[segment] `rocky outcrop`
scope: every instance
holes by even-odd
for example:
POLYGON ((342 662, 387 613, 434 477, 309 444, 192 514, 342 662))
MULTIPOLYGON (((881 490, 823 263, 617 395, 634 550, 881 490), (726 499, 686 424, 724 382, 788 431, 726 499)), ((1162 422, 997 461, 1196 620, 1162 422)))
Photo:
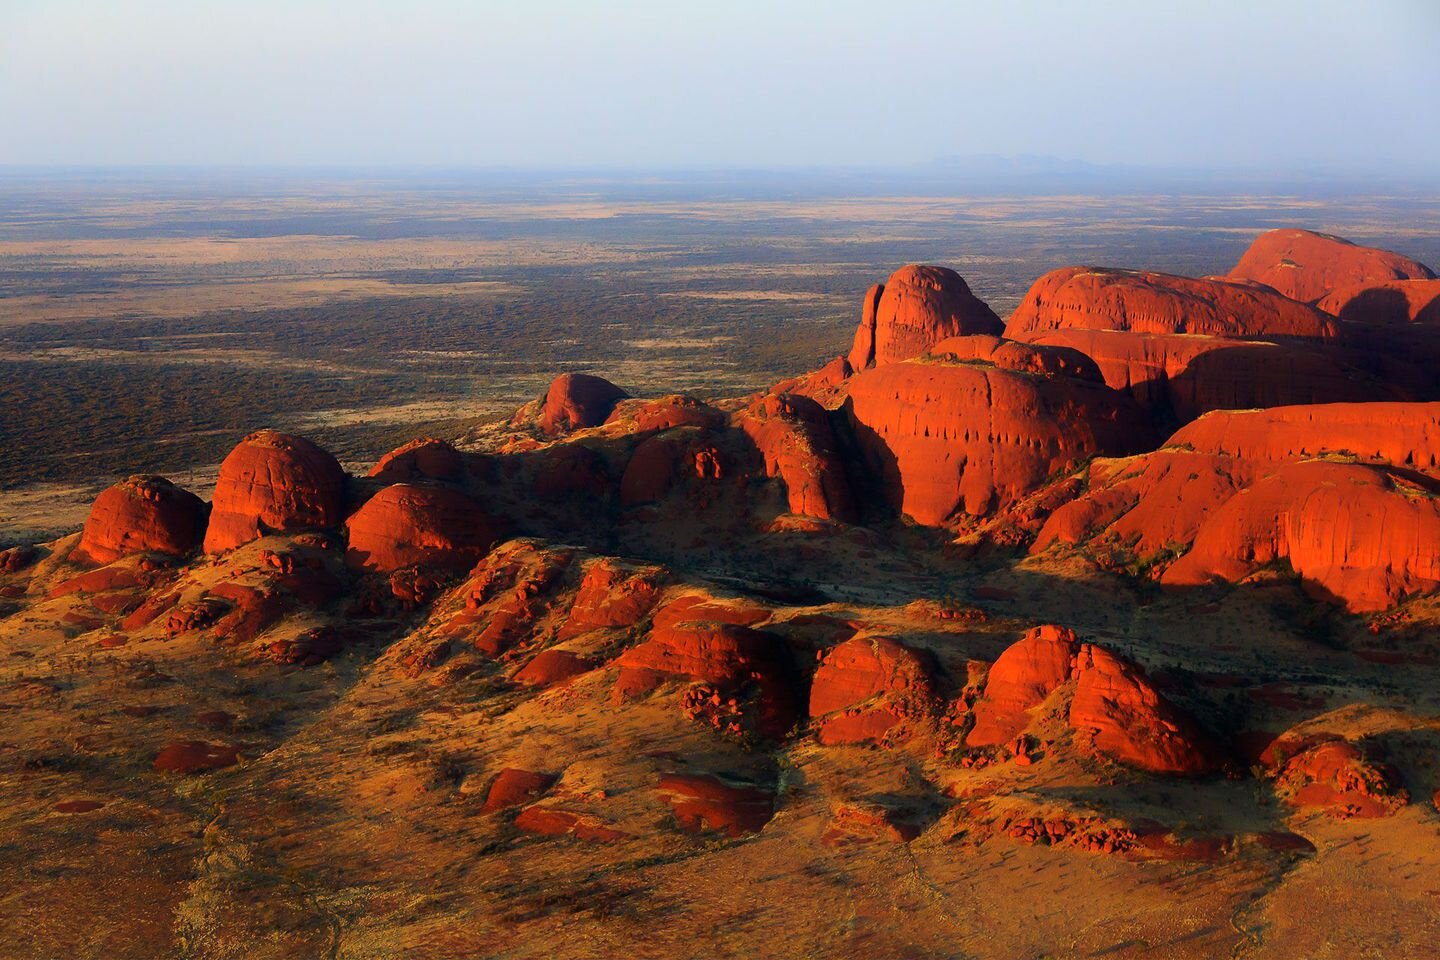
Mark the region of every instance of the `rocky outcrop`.
POLYGON ((1029 725, 1031 711, 1072 676, 1080 646, 1073 631, 1060 626, 1046 625, 1033 628, 1021 639, 1006 649, 989 669, 981 697, 973 708, 974 723, 966 738, 966 743, 974 748, 1009 743, 1029 725))
POLYGON ((1216 770, 1220 761, 1217 749, 1190 717, 1170 704, 1151 686, 1137 666, 1093 644, 1085 644, 1077 655, 1075 688, 1068 718, 1078 740, 1125 764, 1156 773, 1196 776, 1216 770))
POLYGON ((187 555, 200 546, 205 531, 206 505, 199 498, 162 477, 133 476, 104 490, 96 499, 85 522, 80 542, 71 554, 72 562, 106 564, 134 553, 158 553, 178 557, 187 555))
POLYGON ((1336 404, 1213 412, 1178 430, 1166 444, 1203 453, 1224 454, 1259 464, 1280 464, 1299 459, 1334 454, 1426 472, 1440 472, 1440 403, 1388 403, 1336 404))
POLYGON ((1066 267, 1043 275, 1034 283, 1006 325, 1005 336, 1024 341, 1059 330, 1108 330, 1155 334, 1191 334, 1244 339, 1287 337, 1333 339, 1339 336, 1339 324, 1334 318, 1313 307, 1296 302, 1263 287, 1215 279, 1197 279, 1159 273, 1092 267, 1066 267))
POLYGON ((428 480, 459 483, 465 479, 467 471, 463 455, 446 441, 430 438, 424 438, 411 441, 385 455, 369 473, 369 477, 385 484, 428 480))
POLYGON ((566 373, 556 377, 548 389, 540 416, 540 427, 543 432, 554 435, 574 430, 599 426, 605 422, 619 401, 626 398, 628 394, 604 378, 585 374, 566 373))
POLYGON ((204 543, 206 553, 225 552, 266 534, 337 527, 344 518, 346 476, 333 456, 307 440, 266 430, 248 435, 225 459, 221 465, 204 543))
POLYGON ((1345 321, 1360 324, 1397 326, 1411 324, 1430 326, 1440 325, 1440 280, 1394 280, 1385 282, 1343 286, 1330 292, 1317 303, 1319 307, 1345 321))
POLYGON ((855 521, 855 509, 843 463, 839 455, 826 411, 815 401, 807 397, 785 394, 770 394, 757 399, 738 417, 740 428, 755 445, 763 459, 765 475, 779 478, 785 486, 790 513, 798 515, 845 522, 855 521))
POLYGON ((690 620, 672 624, 656 622, 647 641, 624 652, 618 660, 620 670, 614 691, 621 700, 642 696, 665 684, 678 681, 704 685, 694 703, 698 707, 713 696, 715 711, 694 710, 697 719, 706 719, 718 727, 738 727, 742 718, 751 722, 758 733, 777 738, 788 732, 796 720, 788 653, 777 637, 737 624, 690 620), (726 706, 734 710, 727 716, 726 706))
POLYGON ((885 637, 854 637, 825 652, 812 681, 809 708, 819 742, 829 745, 876 742, 891 736, 904 724, 920 720, 934 711, 935 701, 929 666, 922 657, 899 642, 885 637))
POLYGON ((1285 296, 1301 302, 1314 303, 1341 288, 1372 285, 1388 281, 1434 279, 1434 273, 1424 264, 1390 251, 1358 245, 1339 237, 1298 229, 1277 229, 1261 234, 1250 246, 1227 276, 1232 279, 1255 281, 1269 286, 1285 296))
POLYGON ((1094 361, 1107 385, 1130 396, 1158 419, 1185 423, 1211 410, 1323 403, 1403 399, 1406 391, 1350 364, 1346 352, 1318 342, 1291 340, 1268 342, 1183 334, 1155 334, 1113 330, 1064 329, 1025 335, 1033 345, 1073 349, 1094 361))
POLYGON ((634 567, 610 558, 602 558, 591 563, 584 575, 562 632, 563 636, 572 636, 588 630, 634 626, 650 612, 660 596, 664 571, 657 567, 634 567))
POLYGON ((1408 596, 1440 589, 1440 556, 1433 546, 1440 541, 1440 482, 1385 466, 1309 460, 1281 465, 1212 512, 1200 527, 1191 549, 1164 572, 1161 582, 1172 585, 1199 585, 1214 581, 1239 582, 1267 564, 1285 560, 1312 593, 1358 612, 1382 610, 1408 596))
POLYGON ((1399 784, 1395 771, 1386 765, 1370 761, 1358 745, 1339 739, 1327 739, 1303 748, 1285 763, 1277 778, 1277 792, 1283 801, 1296 808, 1323 810, 1337 817, 1377 818, 1393 815, 1408 802, 1408 794, 1399 784))
POLYGON ((864 297, 861 322, 848 358, 850 366, 857 371, 903 361, 923 354, 932 345, 948 337, 975 334, 999 335, 1004 325, 985 303, 973 295, 964 280, 952 270, 939 266, 907 265, 891 275, 885 284, 872 286, 864 297))
POLYGON ((865 464, 891 506, 923 525, 942 525, 962 514, 980 517, 1014 501, 1091 456, 1127 453, 1149 444, 1153 427, 1134 403, 1102 385, 1073 377, 1042 377, 982 363, 916 362, 883 366, 853 377, 844 411, 865 464))
POLYGON ((501 523, 486 513, 475 499, 453 488, 403 483, 386 487, 364 504, 346 523, 349 540, 346 561, 352 568, 389 573, 411 565, 460 572, 472 567, 500 537, 501 523))
POLYGON ((658 790, 661 797, 670 807, 680 829, 692 833, 713 831, 736 837, 758 833, 773 816, 775 797, 773 791, 755 785, 708 774, 671 774, 661 774, 658 790))

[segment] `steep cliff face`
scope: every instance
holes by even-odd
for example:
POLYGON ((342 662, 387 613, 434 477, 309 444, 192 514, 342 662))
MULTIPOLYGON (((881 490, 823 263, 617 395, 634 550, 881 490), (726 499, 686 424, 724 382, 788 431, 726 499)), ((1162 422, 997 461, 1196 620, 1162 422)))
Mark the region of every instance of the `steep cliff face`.
POLYGON ((938 266, 908 265, 893 273, 885 284, 872 286, 864 298, 862 317, 849 358, 852 368, 859 370, 900 362, 923 354, 932 345, 948 337, 975 334, 999 335, 1004 324, 985 303, 973 295, 964 280, 952 270, 938 266))

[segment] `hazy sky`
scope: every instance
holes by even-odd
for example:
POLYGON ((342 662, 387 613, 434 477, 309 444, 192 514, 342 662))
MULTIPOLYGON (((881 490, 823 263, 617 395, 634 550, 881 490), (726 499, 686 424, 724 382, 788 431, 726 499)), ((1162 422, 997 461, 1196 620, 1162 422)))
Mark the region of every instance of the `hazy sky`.
POLYGON ((1423 169, 1440 164, 1440 0, 1268 0, 1033 2, 642 0, 608 2, 415 0, 388 2, 301 0, 0 0, 0 164, 434 164, 476 166, 734 166, 910 164, 948 155, 1033 153, 1092 161, 1165 165, 1368 166, 1398 162, 1423 169))

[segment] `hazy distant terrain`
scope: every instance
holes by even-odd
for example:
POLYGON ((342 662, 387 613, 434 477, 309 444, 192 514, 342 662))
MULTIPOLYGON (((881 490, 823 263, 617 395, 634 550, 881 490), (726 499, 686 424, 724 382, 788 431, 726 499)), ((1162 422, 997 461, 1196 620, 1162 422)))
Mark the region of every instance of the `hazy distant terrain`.
POLYGON ((861 179, 797 192, 780 182, 515 180, 212 180, 9 176, 0 181, 0 439, 9 453, 0 469, 0 521, 15 520, 17 496, 36 504, 35 484, 80 484, 76 505, 112 477, 216 463, 241 435, 262 424, 305 432, 352 461, 364 461, 417 434, 455 435, 474 422, 508 414, 563 369, 599 372, 640 395, 680 391, 735 395, 813 366, 848 347, 862 291, 903 263, 917 260, 951 265, 1004 317, 1039 273, 1070 262, 1141 267, 1195 275, 1224 272, 1258 230, 1298 223, 1440 262, 1440 201, 1418 199, 1243 197, 872 195, 861 179))

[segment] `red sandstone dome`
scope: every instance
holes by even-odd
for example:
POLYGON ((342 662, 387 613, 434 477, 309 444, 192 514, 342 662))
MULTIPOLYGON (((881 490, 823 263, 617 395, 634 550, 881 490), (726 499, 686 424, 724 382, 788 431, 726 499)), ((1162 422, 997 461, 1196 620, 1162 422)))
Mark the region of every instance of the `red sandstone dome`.
POLYGON ((263 430, 246 436, 221 465, 204 545, 206 553, 220 553, 270 533, 337 527, 344 516, 346 475, 332 455, 306 439, 263 430))
POLYGON ((1047 378, 985 364, 911 361, 862 372, 851 381, 845 411, 864 462, 892 506, 923 525, 942 525, 962 513, 981 517, 1034 490, 1052 476, 1098 454, 1128 453, 1146 444, 1152 429, 1148 419, 1131 401, 1100 384, 1071 377, 1047 378))
POLYGON ((485 512, 473 498, 453 488, 402 483, 386 487, 364 504, 346 523, 349 539, 346 561, 351 567, 388 573, 409 566, 421 566, 460 572, 468 569, 484 556, 499 538, 500 524, 485 512))
POLYGON ((85 522, 80 542, 71 555, 73 561, 105 564, 130 554, 148 552, 184 556, 199 546, 204 533, 206 506, 199 498, 162 477, 150 476, 133 476, 104 490, 96 499, 85 522))
POLYGON ((1087 741, 1093 748, 1126 764, 1156 773, 1199 776, 1219 767, 1219 752, 1188 715, 1174 707, 1154 690, 1138 667, 1100 647, 1088 643, 1078 651, 1076 666, 1076 685, 1068 719, 1079 740, 1087 741))
POLYGON ((1073 631, 1063 627, 1046 625, 1032 629, 1021 639, 1006 649, 990 668, 982 696, 974 710, 974 724, 965 741, 971 746, 990 746, 1008 742, 1024 730, 1030 721, 1029 712, 1071 677, 1080 646, 1073 631))
POLYGON ((604 423, 620 400, 629 396, 623 390, 603 378, 585 374, 567 373, 556 377, 548 389, 540 419, 540 426, 545 433, 554 435, 572 430, 598 426, 604 423))
POLYGON ((1373 285, 1394 280, 1426 280, 1435 278, 1435 274, 1424 264, 1390 251, 1358 245, 1338 237, 1299 229, 1279 229, 1260 234, 1227 276, 1232 279, 1260 282, 1297 301, 1315 303, 1340 288, 1373 285))
POLYGON ((1113 330, 1066 329, 1026 335, 1032 345, 1076 350, 1096 363, 1107 385, 1130 394, 1140 405, 1160 417, 1186 422, 1208 411, 1320 403, 1406 399, 1402 390, 1350 366, 1331 344, 1292 340, 1270 342, 1181 334, 1155 334, 1113 330))
POLYGON ((1375 325, 1402 325, 1407 324, 1440 325, 1440 280, 1397 280, 1376 283, 1360 284, 1337 288, 1318 302, 1320 308, 1346 321, 1375 325))
POLYGON ((433 480, 458 482, 464 479, 466 472, 464 456, 448 442, 432 438, 423 438, 411 441, 385 455, 369 473, 369 477, 388 484, 418 480, 433 480))
POLYGON ((1236 583, 1273 561, 1285 560, 1307 587, 1324 599, 1335 599, 1353 612, 1379 611, 1410 595, 1440 590, 1440 482, 1414 473, 1376 465, 1308 460, 1282 465, 1216 509, 1199 528, 1192 548, 1165 571, 1161 582, 1174 585, 1199 585, 1215 580, 1236 583))
POLYGON ((856 371, 902 361, 922 354, 933 344, 948 337, 972 334, 1000 334, 1004 324, 985 303, 973 295, 964 280, 953 270, 939 266, 907 265, 891 275, 885 284, 872 286, 865 296, 861 320, 848 361, 856 371))
POLYGON ((1227 454, 1243 460, 1273 464, 1329 453, 1341 454, 1433 473, 1440 469, 1440 403, 1341 403, 1253 410, 1215 411, 1178 430, 1166 445, 1208 453, 1227 454))
POLYGON ((1196 334, 1244 339, 1279 337, 1335 338, 1340 328, 1334 318, 1313 307, 1292 300, 1264 287, 1211 278, 1197 279, 1160 273, 1077 266, 1054 270, 1037 279, 1005 327, 1006 337, 1028 341, 1050 332, 1069 329, 1113 330, 1158 334, 1196 334))
POLYGON ((817 738, 823 744, 846 744, 880 740, 907 719, 922 716, 932 710, 934 696, 928 668, 924 660, 913 651, 893 639, 881 637, 855 637, 827 651, 814 676, 809 703, 809 713, 817 722, 817 738))

